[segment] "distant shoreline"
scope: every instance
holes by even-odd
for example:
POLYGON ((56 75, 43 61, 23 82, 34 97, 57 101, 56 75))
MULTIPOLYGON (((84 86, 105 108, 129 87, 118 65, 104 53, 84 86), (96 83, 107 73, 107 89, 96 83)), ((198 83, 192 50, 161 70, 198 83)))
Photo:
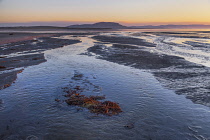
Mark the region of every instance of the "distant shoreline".
POLYGON ((112 30, 112 28, 72 28, 64 27, 48 26, 19 26, 17 27, 0 27, 0 30, 43 30, 41 31, 46 30, 112 30))
POLYGON ((3 30, 40 30, 44 31, 53 30, 70 30, 68 31, 75 30, 119 30, 128 29, 132 30, 139 29, 143 30, 146 29, 152 29, 150 30, 156 29, 154 30, 163 29, 209 29, 210 31, 210 25, 195 24, 189 25, 161 25, 155 26, 151 25, 139 26, 124 26, 118 23, 112 22, 98 22, 100 23, 89 24, 73 25, 64 27, 54 26, 16 26, 0 27, 0 31, 3 30))

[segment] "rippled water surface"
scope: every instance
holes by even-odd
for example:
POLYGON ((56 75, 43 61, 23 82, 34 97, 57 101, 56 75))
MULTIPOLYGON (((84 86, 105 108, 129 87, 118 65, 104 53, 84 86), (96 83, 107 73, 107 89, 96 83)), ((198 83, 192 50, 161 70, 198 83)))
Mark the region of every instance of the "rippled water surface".
MULTIPOLYGON (((0 91, 1 98, 3 103, 0 106, 0 133, 4 134, 10 140, 17 139, 26 139, 34 136, 41 140, 67 140, 71 139, 86 140, 115 140, 119 139, 126 140, 180 140, 184 139, 189 140, 203 140, 210 139, 210 108, 205 106, 193 103, 182 95, 175 94, 173 90, 166 89, 161 84, 151 73, 141 70, 98 59, 93 56, 79 55, 85 52, 87 48, 94 46, 94 40, 88 37, 80 37, 82 43, 66 46, 62 48, 46 51, 45 56, 48 62, 26 68, 21 74, 18 74, 18 78, 14 84, 10 87, 0 91), (92 114, 85 109, 77 111, 77 107, 73 107, 61 102, 55 102, 55 98, 62 98, 63 93, 62 88, 71 84, 78 84, 71 79, 74 75, 75 71, 82 73, 89 82, 101 88, 96 93, 106 95, 106 100, 118 102, 123 111, 121 114, 111 117, 92 114), (133 125, 132 129, 124 128, 128 125, 133 125)), ((65 36, 65 38, 71 38, 71 36, 65 36)), ((87 94, 91 94, 89 91, 87 94)))

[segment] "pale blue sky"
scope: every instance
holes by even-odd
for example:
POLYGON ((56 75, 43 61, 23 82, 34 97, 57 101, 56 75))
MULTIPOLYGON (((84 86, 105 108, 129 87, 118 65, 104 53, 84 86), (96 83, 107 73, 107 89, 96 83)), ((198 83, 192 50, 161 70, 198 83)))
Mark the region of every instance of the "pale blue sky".
POLYGON ((210 0, 0 0, 0 22, 22 22, 45 21, 88 21, 92 22, 105 21, 110 21, 130 23, 188 23, 210 23, 210 0))

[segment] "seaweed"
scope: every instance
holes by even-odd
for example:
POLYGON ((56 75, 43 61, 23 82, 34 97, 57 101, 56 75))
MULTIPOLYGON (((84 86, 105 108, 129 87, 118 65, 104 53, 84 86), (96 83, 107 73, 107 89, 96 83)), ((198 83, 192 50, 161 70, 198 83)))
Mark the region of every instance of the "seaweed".
POLYGON ((98 94, 101 90, 101 88, 100 87, 95 85, 91 82, 90 82, 86 76, 78 71, 77 72, 75 69, 74 74, 71 78, 72 81, 70 81, 71 84, 67 86, 62 88, 65 93, 63 96, 64 97, 62 101, 60 99, 56 98, 55 101, 58 102, 62 103, 64 102, 71 106, 77 106, 81 108, 85 108, 89 110, 92 113, 94 113, 98 115, 100 114, 109 116, 116 115, 122 112, 122 110, 118 104, 119 103, 108 101, 103 101, 106 99, 105 95, 100 95, 98 94), (95 96, 91 95, 93 93, 97 93, 95 96), (85 93, 88 93, 88 95, 83 94, 85 93))
POLYGON ((89 109, 90 112, 93 113, 106 115, 110 116, 120 114, 118 113, 123 112, 118 104, 118 103, 113 102, 109 101, 106 101, 102 102, 98 100, 104 100, 105 98, 105 96, 86 96, 81 94, 82 90, 83 91, 80 86, 76 86, 76 87, 68 89, 69 88, 63 88, 65 89, 64 92, 68 93, 65 95, 64 96, 69 99, 66 99, 65 102, 69 105, 71 105, 83 107, 89 109))
POLYGON ((92 113, 101 114, 108 115, 110 116, 120 114, 118 113, 122 112, 121 108, 120 107, 117 103, 109 101, 105 101, 103 102, 99 102, 101 103, 91 107, 90 110, 92 113))
POLYGON ((0 66, 0 70, 1 69, 7 68, 4 66, 0 66))

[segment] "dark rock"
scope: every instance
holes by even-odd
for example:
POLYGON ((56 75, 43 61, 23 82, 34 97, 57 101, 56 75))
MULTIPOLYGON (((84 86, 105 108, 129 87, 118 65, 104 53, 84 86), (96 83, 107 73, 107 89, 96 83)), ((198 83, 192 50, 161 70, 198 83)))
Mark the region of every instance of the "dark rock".
POLYGON ((126 129, 133 129, 134 128, 134 124, 132 123, 130 123, 124 126, 126 129))

